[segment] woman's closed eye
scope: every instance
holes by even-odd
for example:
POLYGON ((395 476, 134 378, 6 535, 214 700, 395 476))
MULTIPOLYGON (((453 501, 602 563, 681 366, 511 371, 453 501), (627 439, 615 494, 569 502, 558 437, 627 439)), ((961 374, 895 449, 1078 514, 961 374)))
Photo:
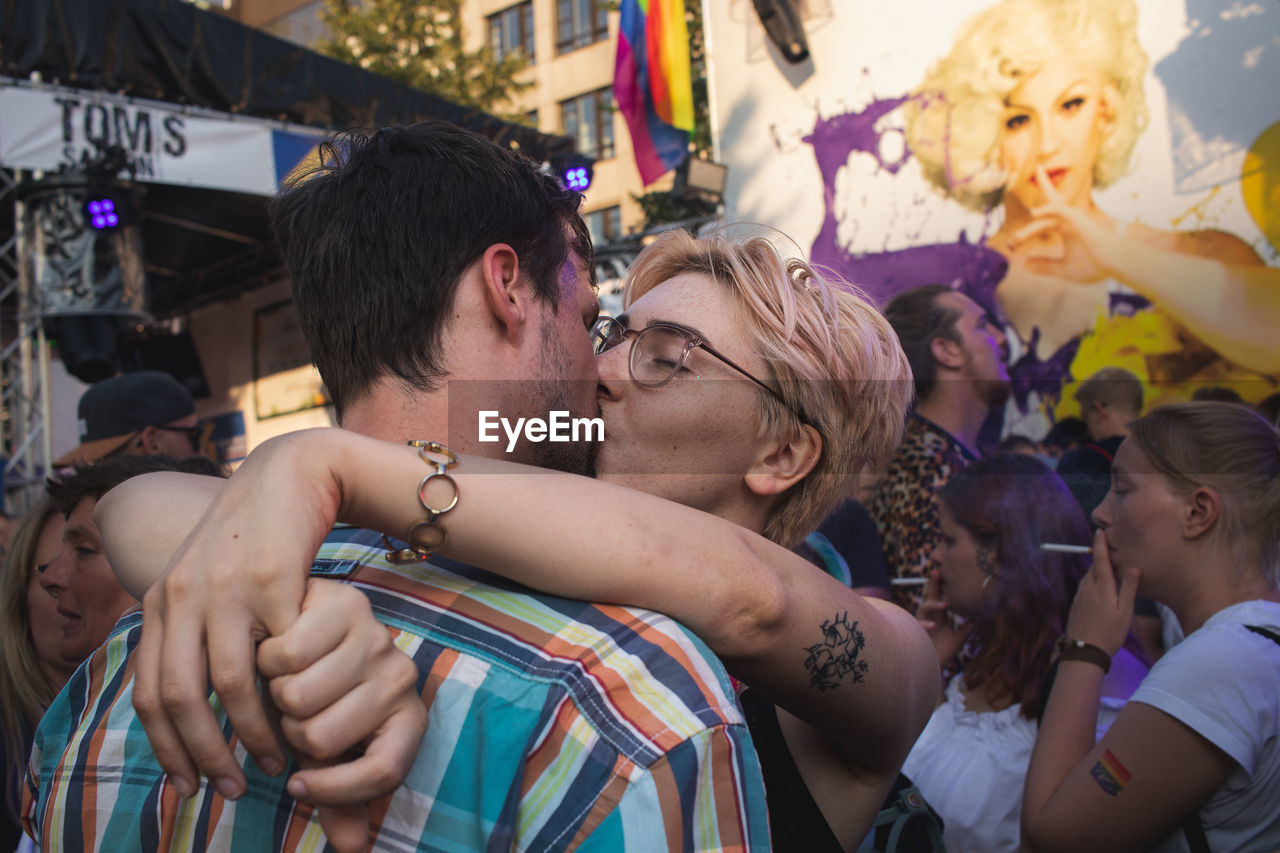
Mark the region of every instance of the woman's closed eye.
POLYGON ((1030 121, 1030 116, 1024 113, 1020 113, 1007 118, 1005 122, 1006 129, 1012 131, 1018 130, 1024 128, 1030 121))

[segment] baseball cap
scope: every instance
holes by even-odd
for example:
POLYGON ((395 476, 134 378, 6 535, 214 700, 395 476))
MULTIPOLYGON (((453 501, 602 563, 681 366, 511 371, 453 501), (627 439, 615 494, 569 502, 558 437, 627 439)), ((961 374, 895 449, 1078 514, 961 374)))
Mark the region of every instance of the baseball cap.
POLYGON ((79 446, 55 461, 56 467, 92 462, 120 448, 130 435, 150 426, 162 426, 195 413, 194 401, 189 391, 171 375, 158 371, 139 371, 104 380, 89 387, 83 394, 78 405, 79 446))

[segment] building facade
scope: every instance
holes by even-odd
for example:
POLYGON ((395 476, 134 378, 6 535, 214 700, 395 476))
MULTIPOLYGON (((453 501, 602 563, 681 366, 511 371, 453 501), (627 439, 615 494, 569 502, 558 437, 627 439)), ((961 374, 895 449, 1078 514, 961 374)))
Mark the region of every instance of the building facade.
MULTIPOLYGON (((596 245, 605 245, 641 228, 644 215, 632 196, 645 192, 636 168, 626 124, 613 107, 612 87, 619 13, 606 10, 609 4, 595 0, 464 0, 461 24, 469 49, 488 42, 499 55, 521 50, 531 61, 521 78, 534 84, 519 96, 517 107, 542 132, 573 136, 580 152, 596 159, 592 184, 586 192, 585 214, 596 245)), ((320 18, 325 0, 232 0, 224 11, 243 23, 309 48, 329 36, 320 18)), ((652 188, 670 188, 669 175, 652 188)))

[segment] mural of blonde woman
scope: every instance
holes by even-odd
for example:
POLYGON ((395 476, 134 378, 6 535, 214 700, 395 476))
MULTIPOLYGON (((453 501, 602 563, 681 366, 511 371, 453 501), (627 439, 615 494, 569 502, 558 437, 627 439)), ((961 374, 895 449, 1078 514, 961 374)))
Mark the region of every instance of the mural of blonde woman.
POLYGON ((1003 0, 970 18, 959 30, 950 53, 935 63, 904 107, 908 145, 930 184, 941 193, 976 211, 1002 214, 983 243, 1008 262, 995 290, 995 302, 1018 342, 1011 367, 1012 382, 1052 393, 1057 382, 1085 378, 1101 366, 1125 366, 1150 384, 1153 403, 1185 398, 1198 383, 1233 384, 1249 400, 1274 392, 1280 361, 1280 269, 1268 267, 1248 242, 1222 230, 1170 230, 1135 221, 1121 221, 1096 205, 1094 193, 1129 173, 1134 145, 1148 122, 1143 82, 1149 60, 1138 39, 1138 12, 1133 0, 1003 0))

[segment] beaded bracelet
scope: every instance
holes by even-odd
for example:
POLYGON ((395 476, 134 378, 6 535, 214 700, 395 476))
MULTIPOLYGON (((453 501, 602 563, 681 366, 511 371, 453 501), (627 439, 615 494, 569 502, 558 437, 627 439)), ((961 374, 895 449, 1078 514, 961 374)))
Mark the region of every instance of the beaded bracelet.
POLYGON ((383 543, 387 550, 385 557, 389 562, 398 565, 426 561, 444 546, 447 540, 447 530, 439 523, 441 516, 453 509, 458 504, 459 486, 447 471, 458 464, 458 457, 444 445, 427 440, 410 440, 407 445, 418 448, 418 456, 433 470, 421 479, 416 493, 420 503, 428 516, 412 526, 406 539, 409 547, 402 549, 395 549, 386 534, 382 534, 383 543), (447 480, 452 488, 453 496, 447 505, 441 508, 432 507, 427 503, 426 492, 429 483, 438 477, 447 480), (429 453, 441 454, 446 458, 443 462, 431 457, 429 453))

